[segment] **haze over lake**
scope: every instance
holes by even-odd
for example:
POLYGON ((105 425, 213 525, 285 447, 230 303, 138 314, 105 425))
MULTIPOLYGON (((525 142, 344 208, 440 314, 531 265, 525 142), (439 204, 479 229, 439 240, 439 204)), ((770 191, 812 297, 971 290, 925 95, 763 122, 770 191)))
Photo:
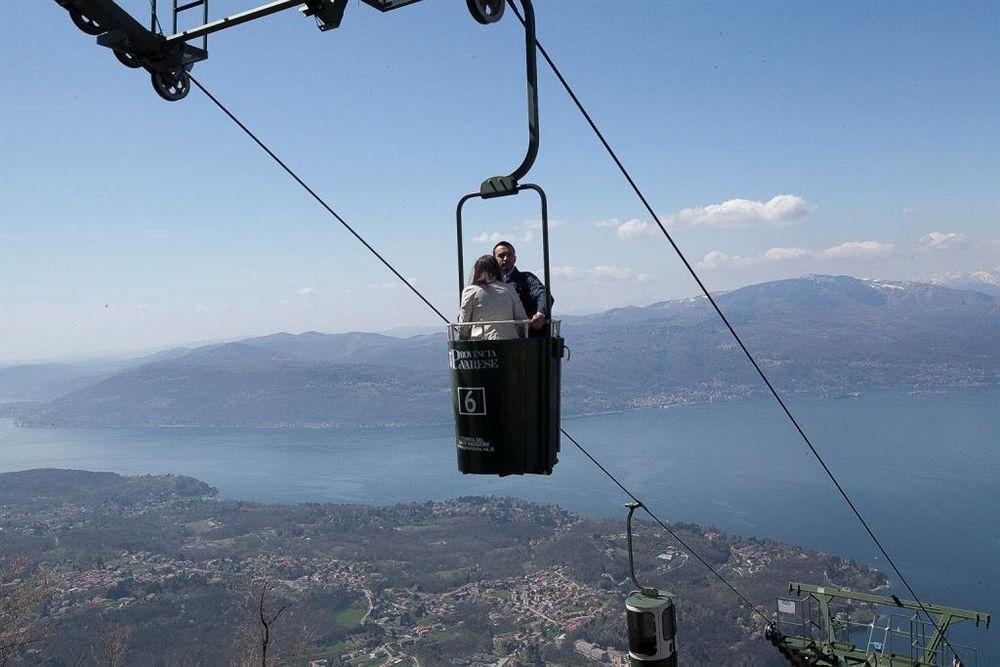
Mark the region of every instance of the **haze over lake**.
MULTIPOLYGON (((570 443, 564 441, 561 461, 551 477, 504 478, 463 476, 457 473, 451 425, 389 429, 23 429, 3 419, 0 472, 42 467, 72 468, 133 474, 172 473, 191 475, 219 488, 221 497, 273 502, 391 503, 445 499, 465 495, 508 495, 560 505, 592 515, 624 516, 625 496, 570 443)), ((932 394, 872 393, 853 399, 791 398, 791 406, 836 474, 924 600, 994 612, 1000 609, 1000 542, 995 495, 1000 472, 1000 389, 968 388, 932 394)), ((739 534, 778 538, 888 568, 820 468, 771 400, 756 399, 654 410, 599 415, 565 421, 563 426, 665 520, 699 522, 739 534)), ((995 629, 957 632, 954 641, 981 646, 985 665, 1000 652, 995 629)))

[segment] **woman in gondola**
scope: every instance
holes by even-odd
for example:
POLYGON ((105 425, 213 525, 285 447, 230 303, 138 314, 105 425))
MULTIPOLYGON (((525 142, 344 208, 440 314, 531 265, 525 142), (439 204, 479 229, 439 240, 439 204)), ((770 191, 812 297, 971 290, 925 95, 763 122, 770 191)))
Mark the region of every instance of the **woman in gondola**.
POLYGON ((484 255, 475 261, 471 283, 462 292, 458 323, 487 322, 469 328, 468 332, 463 326, 462 338, 493 340, 508 339, 524 337, 525 333, 524 321, 528 319, 521 301, 511 286, 503 282, 498 261, 491 255, 484 255))

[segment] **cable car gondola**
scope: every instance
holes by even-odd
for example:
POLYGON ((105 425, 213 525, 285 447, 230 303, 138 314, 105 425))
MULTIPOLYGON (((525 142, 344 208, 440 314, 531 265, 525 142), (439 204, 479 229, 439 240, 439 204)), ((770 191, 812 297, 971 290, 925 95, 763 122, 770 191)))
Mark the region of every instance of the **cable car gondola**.
MULTIPOLYGON (((473 324, 448 324, 448 344, 459 471, 463 473, 504 475, 517 474, 550 474, 558 459, 560 431, 560 392, 561 360, 565 347, 560 331, 560 322, 550 318, 545 336, 528 337, 529 320, 513 323, 525 336, 507 340, 479 340, 469 337, 473 324)), ((526 189, 536 191, 541 199, 544 282, 547 294, 551 294, 549 265, 547 205, 543 190, 533 183, 516 186, 514 194, 526 189)), ((471 193, 461 199, 457 211, 459 294, 464 287, 464 266, 462 258, 462 211, 464 204, 472 198, 485 197, 480 193, 471 193)))
POLYGON ((677 667, 677 655, 675 642, 676 628, 675 596, 668 590, 643 587, 636 579, 634 568, 631 521, 635 510, 643 505, 638 502, 627 503, 629 511, 627 519, 627 537, 630 577, 637 588, 626 597, 626 610, 630 666, 635 667, 677 667))
MULTIPOLYGON (((468 474, 550 474, 557 461, 560 442, 560 391, 561 361, 565 348, 558 321, 552 320, 550 311, 543 337, 528 337, 528 322, 513 322, 524 331, 524 337, 510 340, 475 340, 470 337, 472 327, 468 324, 448 324, 448 344, 459 471, 468 474)), ((544 285, 547 294, 551 296, 547 199, 542 188, 534 184, 519 184, 519 180, 527 174, 537 154, 539 137, 534 11, 530 0, 522 0, 524 15, 529 140, 526 154, 520 165, 508 175, 489 178, 481 184, 480 190, 463 196, 456 207, 459 293, 465 288, 462 237, 463 209, 467 201, 517 195, 526 189, 538 193, 541 207, 544 285)), ((484 25, 498 20, 503 12, 503 1, 468 0, 469 10, 484 25)))

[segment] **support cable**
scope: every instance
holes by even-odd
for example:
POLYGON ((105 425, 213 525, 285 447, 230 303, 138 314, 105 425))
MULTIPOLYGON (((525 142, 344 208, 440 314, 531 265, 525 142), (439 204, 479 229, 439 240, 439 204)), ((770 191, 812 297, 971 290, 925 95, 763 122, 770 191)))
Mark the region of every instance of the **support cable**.
MULTIPOLYGON (((791 423, 856 517, 907 590, 936 629, 940 629, 909 583, 842 486, 775 388, 763 370, 682 251, 655 212, 649 202, 600 130, 552 59, 536 37, 537 48, 594 133, 655 222, 681 261, 760 377, 791 423)), ((506 1, 523 24, 524 19, 513 1, 506 1)), ((957 658, 957 653, 942 633, 945 642, 957 658)))
MULTIPOLYGON (((191 81, 228 117, 330 214, 339 222, 437 315, 446 323, 450 321, 427 298, 408 281, 351 226, 319 195, 307 184, 220 101, 192 76, 191 81)), ((753 603, 667 525, 656 516, 642 500, 626 487, 574 438, 566 430, 561 428, 561 432, 616 485, 632 500, 641 504, 646 513, 740 599, 748 605, 752 613, 762 616, 766 625, 770 621, 753 603)))

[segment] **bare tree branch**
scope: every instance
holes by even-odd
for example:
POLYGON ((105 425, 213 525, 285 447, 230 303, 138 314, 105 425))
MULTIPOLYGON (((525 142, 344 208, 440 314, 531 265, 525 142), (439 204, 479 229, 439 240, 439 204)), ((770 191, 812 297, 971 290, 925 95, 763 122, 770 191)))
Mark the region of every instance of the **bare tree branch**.
POLYGON ((12 560, 0 561, 0 667, 33 646, 50 638, 53 634, 52 629, 42 616, 40 608, 55 594, 55 588, 48 572, 42 568, 32 569, 28 558, 22 557, 12 560))
POLYGON ((107 667, 118 667, 125 664, 123 660, 135 628, 130 625, 120 626, 104 622, 99 631, 96 649, 92 648, 92 653, 96 662, 107 667))
POLYGON ((275 587, 269 576, 250 578, 236 582, 230 587, 237 594, 240 618, 238 618, 233 650, 233 665, 240 667, 250 667, 256 665, 263 667, 279 664, 285 661, 276 649, 278 636, 279 620, 292 605, 286 602, 275 608, 269 598, 275 587))

